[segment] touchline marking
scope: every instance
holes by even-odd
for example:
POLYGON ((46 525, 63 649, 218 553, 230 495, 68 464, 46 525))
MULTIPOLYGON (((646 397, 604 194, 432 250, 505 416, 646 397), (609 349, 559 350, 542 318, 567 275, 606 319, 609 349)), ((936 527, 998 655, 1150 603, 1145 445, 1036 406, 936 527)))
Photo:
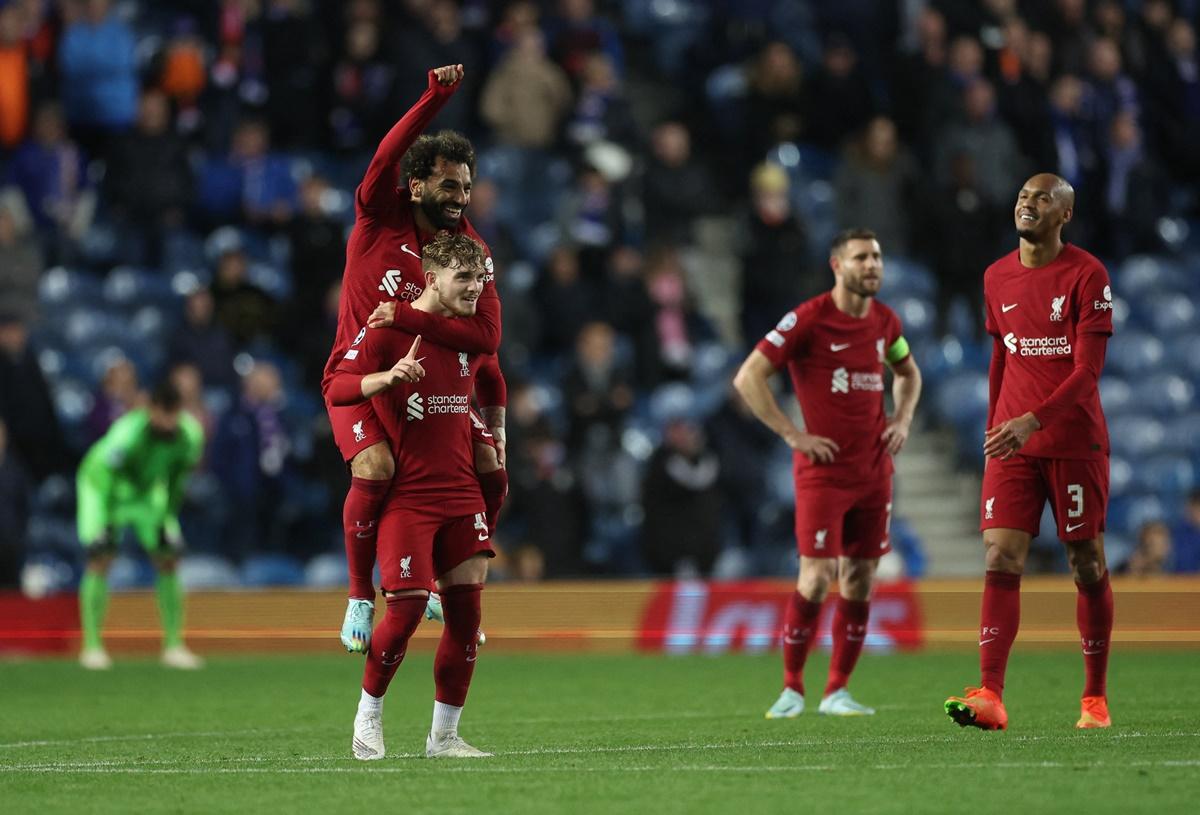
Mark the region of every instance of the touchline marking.
MULTIPOLYGON (((186 767, 42 766, 0 766, 0 772, 161 775, 252 774, 256 775, 325 773, 342 774, 413 773, 414 765, 400 767, 376 766, 302 767, 226 767, 206 768, 186 767)), ((825 772, 845 769, 844 765, 829 764, 813 765, 711 765, 579 767, 510 767, 488 766, 477 763, 448 765, 441 762, 432 762, 429 766, 439 772, 517 774, 556 772, 624 773, 633 772, 694 772, 777 773, 785 775, 790 772, 825 772)), ((1177 760, 1100 762, 1066 762, 1060 761, 1008 762, 876 764, 862 767, 869 770, 884 771, 940 770, 947 769, 1088 769, 1154 767, 1178 769, 1200 767, 1200 759, 1177 760)), ((416 758, 416 754, 404 757, 416 758)))
POLYGON ((205 738, 228 736, 234 737, 273 734, 315 732, 313 728, 267 728, 265 729, 250 729, 234 731, 193 731, 152 734, 133 734, 76 738, 72 739, 36 740, 17 742, 0 743, 0 749, 13 749, 44 746, 71 745, 82 743, 96 743, 151 740, 194 737, 205 738))

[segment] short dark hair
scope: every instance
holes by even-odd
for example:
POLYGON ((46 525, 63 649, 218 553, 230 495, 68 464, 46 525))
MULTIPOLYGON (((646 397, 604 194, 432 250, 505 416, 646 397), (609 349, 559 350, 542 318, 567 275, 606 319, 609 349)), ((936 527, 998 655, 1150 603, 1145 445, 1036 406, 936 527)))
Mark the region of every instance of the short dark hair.
POLYGON ((167 411, 172 412, 179 410, 182 406, 182 397, 177 387, 168 378, 160 381, 153 390, 150 397, 150 403, 155 406, 167 411))
POLYGON ((422 248, 422 269, 426 270, 433 266, 444 268, 454 268, 454 267, 483 270, 485 261, 482 246, 466 234, 443 232, 422 248))
POLYGON ((429 178, 433 172, 438 156, 450 162, 466 164, 474 177, 475 171, 475 151, 469 139, 454 130, 443 130, 435 134, 420 136, 404 155, 401 164, 401 185, 406 186, 411 178, 422 180, 429 178))
POLYGON ((831 256, 838 253, 840 249, 852 240, 878 240, 876 233, 869 229, 860 227, 856 227, 843 230, 838 233, 831 242, 829 251, 831 256))

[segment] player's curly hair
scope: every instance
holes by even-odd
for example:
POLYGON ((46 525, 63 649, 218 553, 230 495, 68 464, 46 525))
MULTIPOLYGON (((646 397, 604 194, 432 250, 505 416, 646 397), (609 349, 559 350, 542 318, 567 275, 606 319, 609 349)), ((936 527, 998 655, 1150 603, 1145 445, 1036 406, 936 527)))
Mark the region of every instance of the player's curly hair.
POLYGON ((404 155, 402 160, 400 181, 402 186, 406 186, 410 178, 422 180, 429 178, 439 156, 448 161, 467 165, 473 177, 475 173, 475 151, 469 139, 454 130, 443 130, 435 134, 420 136, 404 155))
POLYGON ((483 269, 485 261, 482 245, 463 233, 442 232, 434 240, 422 246, 422 266, 426 271, 432 267, 447 268, 460 268, 483 269))
POLYGON ((853 240, 879 240, 876 234, 870 229, 859 227, 842 230, 835 236, 830 245, 829 252, 831 256, 838 254, 839 250, 848 243, 853 240))

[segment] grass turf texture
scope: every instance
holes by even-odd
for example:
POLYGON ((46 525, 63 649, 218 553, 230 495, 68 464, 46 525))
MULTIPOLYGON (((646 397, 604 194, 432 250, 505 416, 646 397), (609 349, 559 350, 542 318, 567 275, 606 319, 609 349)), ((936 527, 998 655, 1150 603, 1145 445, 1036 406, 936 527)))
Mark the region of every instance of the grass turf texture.
POLYGON ((1109 681, 1114 727, 1107 731, 1075 731, 1082 667, 1075 653, 1016 653, 1010 664, 1006 734, 958 728, 942 711, 943 700, 977 675, 973 653, 865 656, 852 686, 857 698, 880 709, 875 718, 833 719, 815 714, 828 658, 818 653, 809 661, 809 711, 795 720, 767 721, 762 716, 779 691, 779 656, 655 657, 489 655, 484 651, 460 731, 471 743, 499 754, 493 759, 439 762, 420 759, 432 709, 431 657, 415 654, 404 663, 384 705, 388 758, 368 764, 351 759, 349 748, 362 659, 345 656, 216 658, 200 673, 170 672, 149 661, 120 661, 111 673, 87 674, 70 661, 0 663, 0 801, 5 812, 358 812, 380 810, 499 813, 766 813, 830 804, 841 812, 1192 812, 1200 792, 1200 726, 1189 690, 1200 672, 1200 652, 1118 652, 1109 681))

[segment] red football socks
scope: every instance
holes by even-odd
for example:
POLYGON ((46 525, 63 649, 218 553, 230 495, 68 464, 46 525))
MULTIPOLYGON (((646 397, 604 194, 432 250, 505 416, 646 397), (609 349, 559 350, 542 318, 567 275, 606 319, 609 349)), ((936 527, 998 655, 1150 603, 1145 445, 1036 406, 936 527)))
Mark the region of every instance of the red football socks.
POLYGON ((832 622, 833 649, 827 686, 825 690, 826 696, 845 687, 862 651, 866 635, 870 606, 869 601, 855 601, 839 597, 832 622))
POLYGON ((344 539, 349 576, 349 598, 375 600, 373 573, 376 557, 376 540, 380 510, 391 482, 353 477, 345 501, 343 515, 344 539))
POLYGON ((448 587, 441 592, 445 625, 434 662, 436 701, 457 707, 464 706, 473 673, 477 654, 477 636, 481 619, 481 598, 482 584, 462 584, 448 587))
POLYGON ((506 469, 502 468, 491 472, 477 474, 485 504, 486 514, 489 532, 494 534, 498 515, 507 496, 509 481, 506 469))
POLYGON ((364 669, 363 690, 375 697, 383 697, 391 680, 405 655, 409 639, 423 616, 428 597, 422 594, 386 598, 387 611, 373 633, 364 669))
POLYGON ((803 675, 803 668, 814 641, 822 604, 808 600, 797 590, 790 599, 785 616, 783 635, 784 675, 784 685, 801 694, 804 694, 803 675))
POLYGON ((1077 623, 1080 634, 1085 670, 1085 683, 1083 696, 1106 696, 1106 676, 1114 613, 1113 596, 1107 570, 1100 580, 1091 584, 1077 583, 1077 623))
POLYGON ((1021 575, 995 571, 986 571, 982 604, 979 645, 980 651, 981 685, 1002 697, 1007 660, 1018 631, 1020 618, 1020 589, 1021 575))

